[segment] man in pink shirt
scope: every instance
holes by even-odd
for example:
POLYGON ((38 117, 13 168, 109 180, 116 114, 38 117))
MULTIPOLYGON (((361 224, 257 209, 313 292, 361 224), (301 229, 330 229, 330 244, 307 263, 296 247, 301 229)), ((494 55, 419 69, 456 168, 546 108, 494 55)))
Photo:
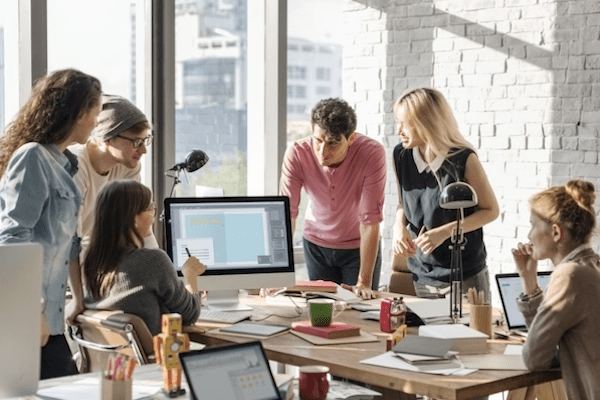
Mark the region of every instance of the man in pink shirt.
POLYGON ((281 194, 289 197, 291 206, 292 232, 294 231, 302 187, 311 198, 306 212, 303 235, 304 251, 310 280, 328 280, 353 286, 355 293, 365 298, 372 298, 372 289, 377 289, 381 267, 380 240, 380 224, 383 218, 384 189, 386 181, 386 156, 384 148, 380 143, 356 132, 356 113, 343 99, 325 99, 316 104, 312 111, 311 123, 313 135, 298 141, 289 147, 284 158, 280 188, 281 194))

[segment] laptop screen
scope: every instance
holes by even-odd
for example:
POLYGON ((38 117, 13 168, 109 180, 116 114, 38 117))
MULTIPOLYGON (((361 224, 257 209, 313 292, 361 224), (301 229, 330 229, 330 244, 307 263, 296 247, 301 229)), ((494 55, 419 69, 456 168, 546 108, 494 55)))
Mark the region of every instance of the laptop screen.
MULTIPOLYGON (((506 318, 507 326, 509 330, 526 330, 526 325, 523 314, 518 310, 516 300, 523 291, 521 280, 518 273, 505 273, 496 275, 496 281, 504 313, 506 318)), ((543 291, 546 288, 550 279, 551 271, 538 271, 538 285, 543 291)))
POLYGON ((280 395, 271 372, 269 364, 260 341, 241 344, 237 344, 206 348, 202 350, 191 351, 179 354, 180 359, 193 399, 212 400, 280 400, 280 395))

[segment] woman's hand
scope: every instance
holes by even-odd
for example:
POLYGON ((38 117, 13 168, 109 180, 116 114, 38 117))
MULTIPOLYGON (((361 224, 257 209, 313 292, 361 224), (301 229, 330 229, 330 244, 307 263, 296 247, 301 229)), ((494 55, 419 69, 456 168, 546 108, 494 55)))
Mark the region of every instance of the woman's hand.
POLYGON ((532 257, 533 252, 531 243, 524 244, 522 243, 518 243, 517 248, 512 249, 513 258, 514 258, 517 271, 522 279, 524 292, 529 293, 533 291, 537 288, 537 267, 538 261, 532 257))
POLYGON ((41 316, 41 347, 44 347, 47 343, 49 339, 50 333, 45 314, 42 313, 41 316))
POLYGON ((76 300, 74 297, 65 307, 65 317, 69 325, 74 325, 76 316, 83 312, 85 309, 85 303, 81 300, 76 300))
POLYGON ((446 232, 440 227, 434 229, 422 232, 419 236, 415 239, 414 244, 419 247, 424 254, 427 255, 431 253, 443 243, 448 237, 446 232))
POLYGON ((197 293, 197 277, 205 272, 207 268, 207 266, 199 261, 195 256, 190 256, 183 265, 182 270, 182 274, 184 278, 184 283, 187 289, 192 293, 197 293))
POLYGON ((416 251, 416 247, 405 225, 403 227, 397 230, 394 230, 393 247, 394 254, 406 257, 413 257, 416 251))

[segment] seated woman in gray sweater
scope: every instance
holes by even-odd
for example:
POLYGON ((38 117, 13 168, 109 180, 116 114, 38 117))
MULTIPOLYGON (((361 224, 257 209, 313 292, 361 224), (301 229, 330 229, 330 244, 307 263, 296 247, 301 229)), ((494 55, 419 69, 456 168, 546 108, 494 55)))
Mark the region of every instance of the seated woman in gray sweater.
POLYGON ((182 270, 183 282, 178 278, 169 256, 161 249, 144 249, 144 238, 150 234, 156 213, 156 205, 153 201, 150 189, 135 180, 118 180, 106 184, 99 193, 97 200, 95 219, 89 250, 84 262, 83 270, 85 290, 86 307, 94 309, 115 309, 140 316, 145 322, 153 335, 160 333, 161 315, 165 313, 180 313, 184 324, 193 324, 199 316, 201 304, 197 292, 197 276, 206 271, 206 266, 193 256, 184 263, 182 270))
POLYGON ((600 258, 588 245, 596 225, 596 215, 594 210, 595 196, 593 183, 573 179, 564 186, 553 187, 531 197, 531 228, 527 244, 519 243, 517 248, 512 250, 518 271, 522 279, 523 293, 517 300, 517 304, 524 316, 529 329, 529 334, 523 349, 524 362, 530 370, 543 370, 556 366, 559 361, 567 395, 570 400, 600 400, 600 314, 597 310, 600 300, 600 258), (537 283, 537 261, 549 259, 555 267, 545 292, 541 291, 537 283))

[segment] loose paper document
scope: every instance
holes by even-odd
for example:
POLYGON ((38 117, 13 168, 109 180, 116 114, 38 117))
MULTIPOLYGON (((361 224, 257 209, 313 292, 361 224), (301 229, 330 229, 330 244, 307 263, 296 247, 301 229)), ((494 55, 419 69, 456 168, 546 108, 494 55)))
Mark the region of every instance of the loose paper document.
POLYGON ((411 364, 395 356, 395 355, 391 350, 378 356, 360 361, 364 364, 382 367, 417 372, 442 375, 458 375, 462 376, 467 375, 476 371, 476 369, 468 369, 463 367, 457 360, 449 362, 439 363, 417 364, 411 364))
POLYGON ((445 322, 448 318, 449 320, 450 308, 449 298, 434 299, 406 298, 405 300, 408 308, 422 319, 424 323, 445 322))
POLYGON ((457 357, 465 368, 472 368, 486 370, 528 370, 524 363, 522 355, 517 355, 495 354, 487 353, 489 354, 463 355, 457 355, 457 357))
MULTIPOLYGON (((87 378, 73 382, 50 388, 41 389, 35 395, 65 400, 98 399, 100 391, 100 383, 99 379, 100 375, 96 378, 87 378)), ((153 395, 162 389, 162 382, 158 381, 154 382, 140 381, 134 379, 134 383, 132 386, 132 399, 143 399, 153 395)), ((182 383, 182 387, 187 388, 187 384, 182 383)))

